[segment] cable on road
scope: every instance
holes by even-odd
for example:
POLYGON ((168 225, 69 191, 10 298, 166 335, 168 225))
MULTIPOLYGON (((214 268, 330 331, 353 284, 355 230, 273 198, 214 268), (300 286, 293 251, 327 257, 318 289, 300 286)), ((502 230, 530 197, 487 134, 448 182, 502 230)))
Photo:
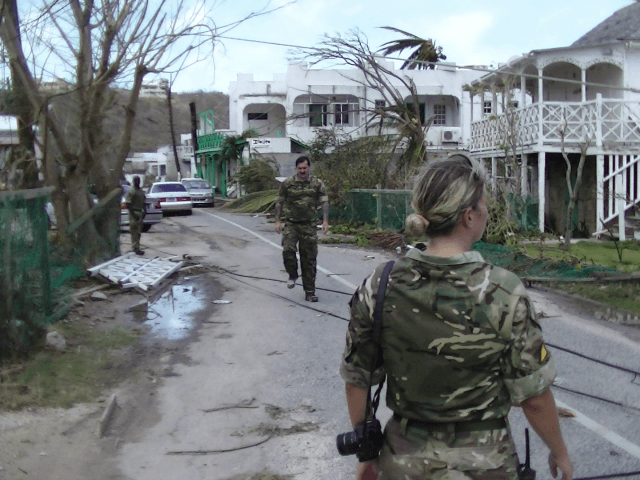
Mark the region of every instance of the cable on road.
POLYGON ((634 375, 634 379, 639 376, 640 376, 640 372, 632 370, 602 361, 586 355, 574 351, 569 349, 545 342, 545 345, 550 347, 555 348, 592 361, 606 366, 626 372, 634 375))
POLYGON ((286 301, 307 309, 323 314, 337 318, 344 321, 349 321, 349 319, 325 310, 318 309, 302 303, 296 301, 284 296, 266 290, 234 277, 231 272, 227 272, 223 269, 219 269, 218 272, 229 277, 240 283, 244 284, 272 296, 286 301))
POLYGON ((640 408, 629 405, 611 400, 605 398, 571 389, 554 384, 552 388, 555 388, 573 393, 595 399, 605 402, 613 404, 621 407, 635 410, 640 411, 640 408))
POLYGON ((640 475, 640 471, 636 471, 634 472, 622 473, 612 474, 597 476, 583 477, 573 478, 573 480, 595 480, 626 477, 637 475, 640 475))
MULTIPOLYGON (((217 267, 219 270, 231 275, 239 276, 239 277, 255 279, 262 280, 272 281, 273 282, 286 283, 286 280, 283 280, 265 277, 261 277, 249 275, 245 275, 230 271, 225 269, 221 267, 217 267)), ((351 293, 329 289, 318 287, 315 289, 318 290, 349 296, 353 296, 353 292, 351 293)))

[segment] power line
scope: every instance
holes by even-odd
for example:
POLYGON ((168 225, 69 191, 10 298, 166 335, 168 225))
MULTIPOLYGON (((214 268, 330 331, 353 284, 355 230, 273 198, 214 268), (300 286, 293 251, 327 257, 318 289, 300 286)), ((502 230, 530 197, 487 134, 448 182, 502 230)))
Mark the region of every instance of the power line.
MULTIPOLYGON (((621 87, 613 85, 603 84, 588 82, 583 82, 580 80, 573 80, 534 74, 520 73, 512 73, 490 68, 485 66, 477 65, 469 65, 461 66, 455 65, 456 70, 468 70, 489 73, 498 75, 503 74, 510 76, 522 77, 540 80, 545 80, 578 85, 583 85, 587 86, 640 93, 640 89, 629 87, 621 87)), ((316 47, 311 47, 252 39, 247 39, 234 37, 220 36, 217 38, 239 41, 300 49, 310 51, 322 51, 322 48, 316 47)), ((381 55, 371 54, 372 58, 388 60, 396 60, 405 62, 407 59, 399 57, 393 57, 381 55)), ((442 65, 442 62, 433 62, 418 60, 412 60, 412 63, 434 66, 442 65)))

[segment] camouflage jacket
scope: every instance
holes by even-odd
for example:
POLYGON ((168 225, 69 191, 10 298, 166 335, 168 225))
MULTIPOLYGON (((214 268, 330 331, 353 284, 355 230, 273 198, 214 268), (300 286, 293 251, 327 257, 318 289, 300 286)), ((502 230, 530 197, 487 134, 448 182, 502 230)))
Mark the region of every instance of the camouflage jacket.
POLYGON ((145 205, 146 197, 142 189, 136 189, 135 187, 131 187, 127 193, 125 199, 128 209, 133 210, 145 211, 145 205))
POLYGON ((307 181, 300 181, 295 175, 286 179, 281 185, 277 201, 283 205, 283 220, 296 223, 305 222, 311 222, 315 220, 317 215, 317 207, 328 200, 324 183, 319 179, 311 175, 307 181))
MULTIPOLYGON (((474 421, 506 416, 511 405, 541 393, 551 385, 556 375, 554 362, 546 350, 533 306, 517 276, 508 271, 486 263, 478 252, 470 252, 445 258, 427 255, 416 248, 396 262, 389 277, 384 304, 381 340, 382 358, 374 373, 373 384, 379 383, 386 372, 388 380, 386 405, 401 416, 427 422, 474 421)), ((375 346, 372 340, 372 317, 378 285, 383 266, 379 266, 361 285, 351 300, 351 319, 348 327, 347 342, 340 371, 346 382, 366 390, 375 346)))

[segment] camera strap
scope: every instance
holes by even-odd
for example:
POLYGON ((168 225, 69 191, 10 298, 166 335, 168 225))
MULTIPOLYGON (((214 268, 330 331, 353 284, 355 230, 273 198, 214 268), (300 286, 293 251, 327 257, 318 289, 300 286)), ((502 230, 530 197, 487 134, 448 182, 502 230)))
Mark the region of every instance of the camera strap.
POLYGON ((372 360, 370 372, 369 383, 367 391, 367 398, 365 416, 365 421, 371 417, 375 419, 375 414, 379 405, 380 395, 385 379, 379 384, 372 400, 371 395, 371 391, 373 374, 377 366, 378 360, 381 355, 381 336, 382 318, 384 298, 388 281, 388 277, 395 261, 389 261, 385 266, 380 278, 373 315, 373 338, 376 348, 372 360))

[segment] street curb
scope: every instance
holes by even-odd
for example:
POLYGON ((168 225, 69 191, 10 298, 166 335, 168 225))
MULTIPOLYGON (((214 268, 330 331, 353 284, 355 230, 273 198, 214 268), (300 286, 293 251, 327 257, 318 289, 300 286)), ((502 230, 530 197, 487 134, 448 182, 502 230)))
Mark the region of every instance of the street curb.
POLYGON ((106 407, 99 422, 98 429, 97 433, 99 438, 102 438, 108 426, 108 424, 117 405, 115 392, 110 398, 106 407))
POLYGON ((552 290, 542 287, 531 287, 539 290, 548 291, 561 296, 587 304, 592 308, 593 315, 595 319, 628 326, 640 326, 640 314, 625 309, 613 307, 591 299, 559 290, 552 290))

